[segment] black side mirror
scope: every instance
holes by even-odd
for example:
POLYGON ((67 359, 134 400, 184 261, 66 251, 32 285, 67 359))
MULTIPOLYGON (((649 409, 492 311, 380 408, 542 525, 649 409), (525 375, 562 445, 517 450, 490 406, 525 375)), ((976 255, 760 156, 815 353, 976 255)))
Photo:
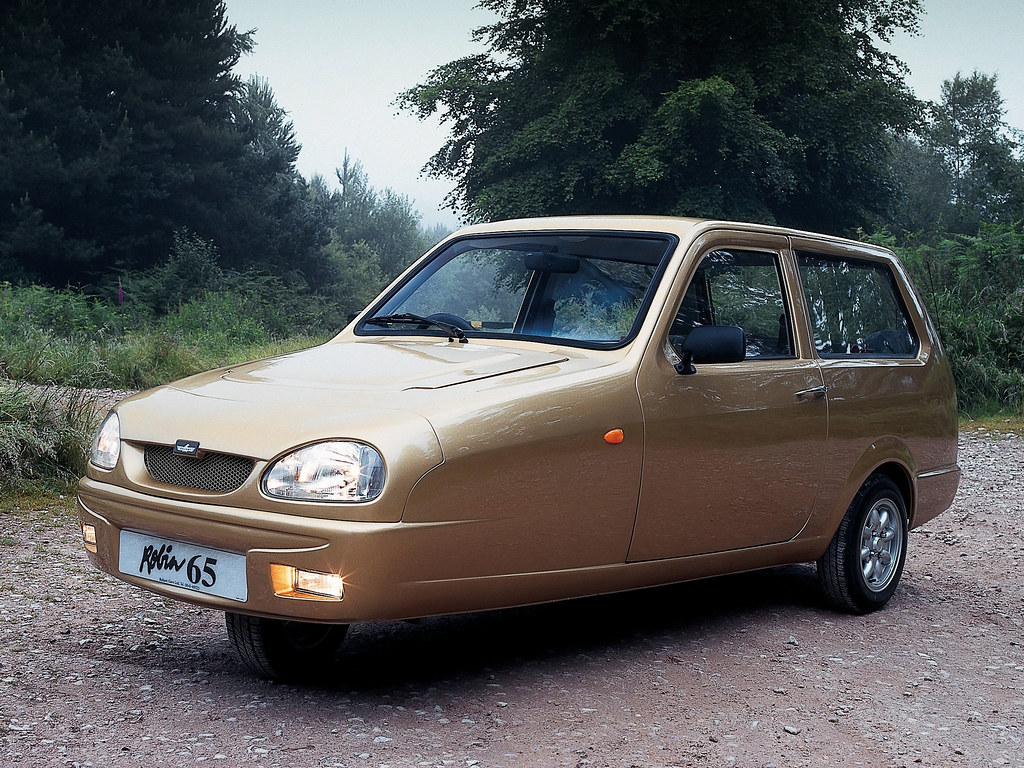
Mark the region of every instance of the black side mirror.
POLYGON ((710 364, 739 362, 745 360, 746 350, 745 334, 742 328, 735 326, 697 326, 692 329, 684 341, 682 351, 682 361, 675 366, 678 373, 685 375, 696 373, 693 363, 703 363, 710 364))

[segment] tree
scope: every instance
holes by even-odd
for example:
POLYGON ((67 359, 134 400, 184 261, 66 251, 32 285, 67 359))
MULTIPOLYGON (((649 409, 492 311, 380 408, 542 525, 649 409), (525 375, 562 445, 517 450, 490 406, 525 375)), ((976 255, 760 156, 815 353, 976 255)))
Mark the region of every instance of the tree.
POLYGON ((320 248, 329 241, 329 217, 297 169, 296 163, 301 147, 296 138, 294 126, 278 103, 267 80, 255 76, 243 84, 231 105, 231 125, 244 141, 246 150, 231 169, 231 186, 235 193, 223 196, 224 214, 217 235, 223 252, 222 264, 233 269, 255 268, 274 274, 291 273, 299 280, 315 287, 328 279, 320 248))
POLYGON ((361 163, 350 158, 346 152, 341 166, 335 170, 340 189, 334 196, 334 216, 330 227, 334 234, 335 244, 350 249, 360 242, 367 247, 360 252, 372 254, 380 274, 388 281, 394 278, 429 246, 420 231, 420 215, 414 211, 410 199, 387 188, 381 193, 372 187, 361 163))
POLYGON ((425 82, 402 93, 398 103, 423 118, 438 112, 453 125, 448 140, 427 164, 428 173, 457 182, 449 203, 473 220, 533 214, 634 212, 739 217, 833 231, 848 230, 885 207, 891 196, 886 160, 892 134, 905 134, 917 119, 919 105, 904 86, 902 64, 877 46, 898 29, 915 31, 920 0, 733 0, 712 4, 699 0, 482 0, 501 20, 476 32, 490 52, 460 59, 431 71, 425 82))
POLYGON ((256 185, 250 169, 242 168, 251 146, 233 121, 232 108, 242 85, 231 72, 240 55, 251 47, 251 37, 227 23, 223 0, 138 0, 130 3, 119 0, 14 0, 5 4, 0 29, 0 266, 9 274, 59 285, 90 281, 113 269, 144 269, 167 258, 175 232, 185 228, 229 251, 233 233, 238 233, 238 198, 263 185, 265 175, 256 185))
POLYGON ((943 83, 941 103, 930 105, 931 120, 925 131, 926 143, 942 158, 951 183, 951 202, 959 213, 958 232, 976 232, 980 221, 1015 220, 1024 212, 1016 205, 1008 205, 1014 200, 1019 201, 1024 168, 1014 153, 1017 147, 1004 120, 1003 100, 997 86, 997 77, 974 72, 969 78, 959 74, 943 83))
POLYGON ((942 157, 926 144, 914 137, 898 137, 894 142, 891 154, 891 173, 897 192, 895 203, 891 212, 876 222, 878 229, 885 229, 899 235, 903 233, 934 235, 944 230, 957 215, 951 203, 952 189, 950 177, 942 157))

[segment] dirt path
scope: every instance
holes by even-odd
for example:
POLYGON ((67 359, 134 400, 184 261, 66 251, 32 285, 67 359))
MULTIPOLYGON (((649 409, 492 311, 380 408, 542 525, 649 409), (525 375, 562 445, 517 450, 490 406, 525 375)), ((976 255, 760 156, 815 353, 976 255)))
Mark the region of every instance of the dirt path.
POLYGON ((962 437, 964 481, 954 508, 911 536, 911 553, 900 590, 885 611, 861 618, 837 614, 823 607, 811 567, 792 567, 615 597, 479 615, 353 628, 346 643, 340 679, 325 669, 322 686, 299 688, 268 683, 249 676, 232 656, 221 615, 167 601, 92 571, 79 547, 74 517, 66 511, 5 515, 0 551, 0 767, 194 765, 400 767, 409 766, 759 766, 1024 766, 1024 583, 1024 437, 962 437))

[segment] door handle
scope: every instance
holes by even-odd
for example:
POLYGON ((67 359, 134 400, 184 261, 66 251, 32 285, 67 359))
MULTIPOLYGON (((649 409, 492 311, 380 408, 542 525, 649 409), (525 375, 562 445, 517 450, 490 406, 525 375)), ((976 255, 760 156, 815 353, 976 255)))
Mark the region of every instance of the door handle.
POLYGON ((799 391, 795 393, 795 397, 800 400, 813 400, 825 398, 828 390, 828 386, 818 386, 815 387, 799 391))

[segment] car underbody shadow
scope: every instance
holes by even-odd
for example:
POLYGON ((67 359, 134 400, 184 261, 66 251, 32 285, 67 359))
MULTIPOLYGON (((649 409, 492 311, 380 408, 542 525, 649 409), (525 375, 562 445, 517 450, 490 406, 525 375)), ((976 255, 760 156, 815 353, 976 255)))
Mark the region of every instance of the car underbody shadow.
POLYGON ((370 690, 412 683, 423 684, 533 663, 614 650, 625 651, 650 637, 681 637, 740 620, 745 628, 783 610, 825 612, 813 566, 794 565, 661 587, 518 608, 400 622, 354 625, 350 630, 332 670, 318 669, 315 680, 318 687, 370 690))

